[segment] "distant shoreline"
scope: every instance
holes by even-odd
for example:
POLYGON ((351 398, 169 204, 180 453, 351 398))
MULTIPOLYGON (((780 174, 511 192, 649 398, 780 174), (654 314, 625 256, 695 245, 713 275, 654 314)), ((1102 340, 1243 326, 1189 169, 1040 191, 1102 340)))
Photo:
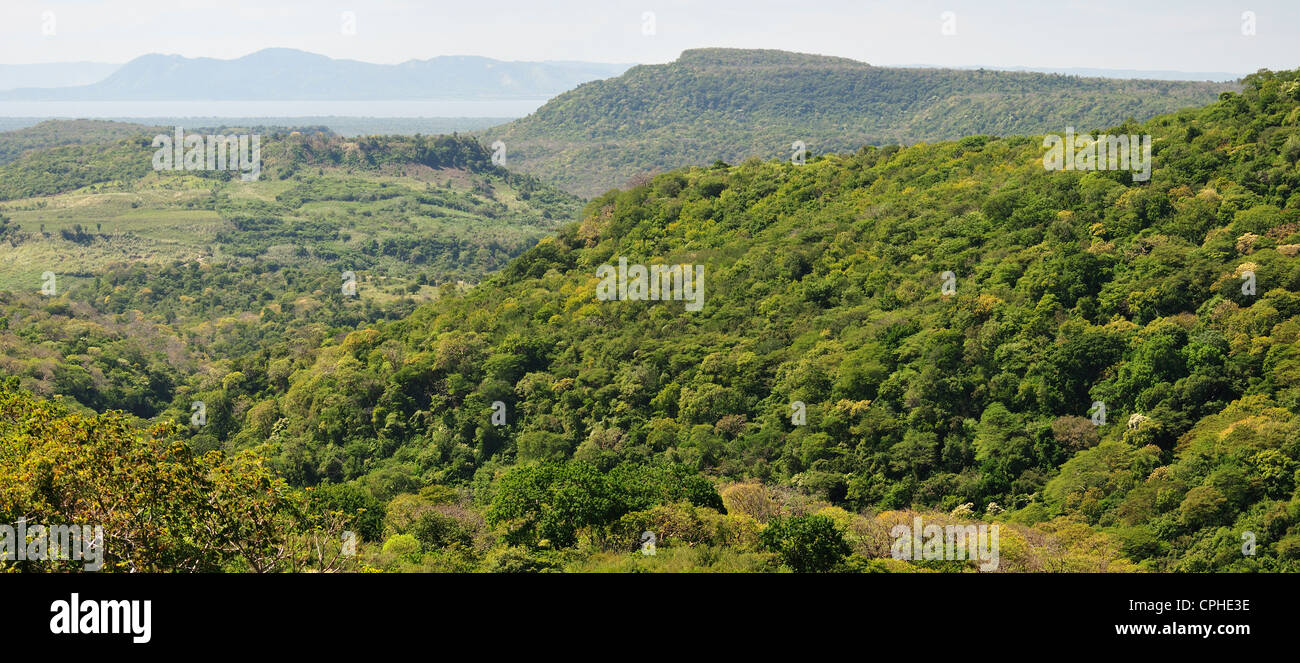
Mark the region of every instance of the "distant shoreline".
POLYGON ((436 100, 310 101, 7 101, 0 103, 0 117, 36 117, 76 119, 81 118, 218 117, 245 118, 280 117, 364 117, 377 118, 520 117, 530 114, 547 102, 549 98, 537 97, 522 99, 474 100, 436 100))
POLYGON ((119 117, 33 117, 0 117, 0 132, 24 129, 49 120, 94 119, 157 126, 183 126, 189 129, 229 126, 269 126, 292 127, 325 126, 335 133, 344 136, 384 134, 405 135, 423 134, 428 135, 479 131, 508 123, 518 117, 376 117, 354 116, 269 116, 263 117, 181 116, 119 117))

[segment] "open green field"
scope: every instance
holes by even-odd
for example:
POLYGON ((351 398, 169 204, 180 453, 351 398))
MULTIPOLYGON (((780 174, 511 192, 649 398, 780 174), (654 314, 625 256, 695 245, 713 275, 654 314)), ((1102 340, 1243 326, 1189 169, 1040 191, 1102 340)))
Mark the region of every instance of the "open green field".
POLYGON ((186 209, 183 203, 197 199, 196 192, 147 191, 128 193, 74 193, 55 196, 37 201, 18 201, 0 206, 0 213, 9 217, 25 232, 34 233, 34 241, 25 241, 18 244, 0 243, 0 261, 7 266, 0 274, 0 288, 11 290, 39 287, 39 275, 47 270, 61 275, 87 276, 98 272, 111 263, 125 261, 152 263, 210 259, 216 251, 213 240, 219 231, 231 227, 214 210, 186 209), (75 233, 78 228, 92 239, 79 241, 64 238, 64 233, 75 233))
POLYGON ((359 281, 377 286, 360 290, 362 298, 405 295, 426 298, 438 291, 430 281, 473 281, 547 234, 557 221, 573 213, 567 198, 561 206, 540 204, 501 175, 411 164, 381 171, 334 165, 302 168, 291 177, 264 176, 257 182, 223 181, 187 174, 150 172, 141 178, 104 181, 54 194, 0 202, 0 215, 10 219, 10 239, 0 243, 0 259, 7 267, 0 274, 0 290, 40 289, 42 273, 53 272, 68 286, 102 273, 113 264, 162 265, 188 261, 264 260, 355 272, 359 281), (450 247, 453 259, 465 248, 466 260, 429 264, 437 252, 450 247), (231 220, 261 218, 258 229, 246 233, 231 220), (389 253, 423 243, 429 245, 415 256, 389 253), (274 228, 262 227, 272 218, 274 228))

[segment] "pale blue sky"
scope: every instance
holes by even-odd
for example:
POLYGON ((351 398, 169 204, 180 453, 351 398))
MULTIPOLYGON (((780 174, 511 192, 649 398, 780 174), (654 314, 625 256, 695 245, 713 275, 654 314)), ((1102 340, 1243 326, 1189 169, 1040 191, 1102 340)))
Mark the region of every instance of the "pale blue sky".
POLYGON ((686 48, 712 46, 773 48, 843 56, 878 64, 922 63, 946 65, 1065 67, 1199 71, 1246 71, 1300 67, 1300 0, 1093 0, 1074 2, 999 0, 477 0, 3 0, 0 4, 0 64, 85 60, 119 62, 150 52, 230 58, 268 47, 292 47, 337 57, 385 63, 457 54, 479 55, 508 60, 576 60, 647 63, 667 62, 686 48), (1246 10, 1256 13, 1256 35, 1243 37, 1241 16, 1246 10), (941 14, 951 11, 956 15, 956 35, 941 35, 941 14), (356 35, 342 35, 341 12, 356 12, 356 35), (643 35, 643 13, 655 13, 655 35, 643 35), (54 13, 54 35, 43 35, 43 11, 54 13))

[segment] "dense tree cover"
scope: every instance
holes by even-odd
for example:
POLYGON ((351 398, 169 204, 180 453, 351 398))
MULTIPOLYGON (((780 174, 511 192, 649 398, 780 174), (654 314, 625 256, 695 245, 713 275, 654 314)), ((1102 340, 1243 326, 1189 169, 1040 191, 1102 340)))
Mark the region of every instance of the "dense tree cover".
MULTIPOLYGON (((143 432, 118 412, 84 417, 70 412, 57 401, 41 401, 16 388, 13 378, 0 382, 0 521, 11 525, 24 518, 29 525, 102 527, 103 572, 335 570, 350 562, 334 551, 347 520, 342 509, 356 510, 352 504, 342 503, 336 490, 327 501, 293 489, 273 474, 253 452, 226 457, 219 452, 197 453, 176 436, 176 425, 166 421, 143 432), (323 553, 318 547, 322 541, 330 542, 323 553)), ((0 570, 81 570, 84 561, 49 555, 46 559, 0 560, 0 570)))
POLYGON ((134 137, 123 140, 116 144, 116 149, 107 149, 97 144, 69 145, 25 152, 12 162, 0 166, 0 201, 55 194, 102 182, 139 179, 153 171, 150 161, 140 155, 151 156, 149 138, 134 137))
POLYGON ((181 384, 187 371, 196 369, 197 363, 174 335, 160 325, 131 316, 99 316, 88 304, 45 300, 32 293, 0 293, 0 374, 18 379, 22 387, 44 395, 59 394, 69 397, 69 404, 100 411, 117 408, 139 417, 153 417, 174 399, 176 387, 181 384))
POLYGON ((478 142, 470 138, 456 135, 417 136, 367 136, 343 141, 319 133, 283 143, 287 153, 286 160, 292 163, 308 165, 342 165, 366 168, 380 168, 386 165, 417 164, 439 169, 454 168, 477 172, 496 170, 490 159, 490 152, 478 142))
POLYGON ((967 504, 1006 523, 1043 526, 1079 541, 1102 535, 1145 569, 1294 569, 1300 507, 1296 491, 1299 390, 1290 380, 1300 307, 1300 196, 1295 191, 1300 84, 1294 71, 1248 76, 1243 94, 1225 93, 1216 104, 1121 127, 1122 132, 1154 134, 1155 172, 1149 183, 1133 182, 1129 172, 1051 172, 1042 168, 1040 139, 973 137, 955 142, 824 156, 802 166, 760 161, 676 171, 591 201, 584 216, 468 294, 422 307, 403 320, 352 333, 291 376, 282 395, 258 401, 260 434, 241 433, 244 443, 271 442, 275 466, 294 482, 358 480, 382 500, 430 484, 490 486, 511 463, 571 459, 607 471, 624 463, 678 463, 728 482, 752 478, 796 488, 849 509, 927 508, 947 512, 967 504), (708 302, 698 314, 684 311, 680 302, 605 302, 595 299, 596 267, 623 258, 642 263, 705 264, 708 302), (1105 401, 1106 424, 1094 427, 1088 418, 1095 401, 1105 401), (807 404, 807 425, 791 423, 793 401, 807 404), (943 295, 944 271, 956 273, 956 294, 943 295), (1240 552, 1247 531, 1258 538, 1255 556, 1240 552), (491 421, 496 400, 508 406, 505 425, 491 421), (1242 291, 1245 270, 1257 277, 1257 295, 1242 291))
MULTIPOLYGON (((79 416, 57 401, 35 399, 9 379, 0 383, 0 517, 11 523, 102 527, 103 571, 475 571, 506 573, 609 570, 670 571, 909 571, 913 565, 879 559, 887 549, 891 522, 911 519, 913 513, 883 513, 875 518, 856 515, 790 491, 773 491, 757 483, 730 484, 719 493, 711 481, 680 466, 625 464, 606 474, 582 463, 526 465, 514 468, 478 499, 436 483, 384 503, 359 485, 328 483, 298 491, 273 474, 256 453, 198 452, 182 442, 172 421, 141 429, 119 413, 79 416), (647 547, 646 531, 655 533, 657 547, 647 547), (556 535, 554 540, 523 535, 544 533, 556 535)), ((1003 562, 1009 570, 1115 570, 1114 545, 1078 522, 1054 522, 1034 529, 1009 524, 1003 562)), ((52 557, 0 562, 0 571, 82 570, 86 559, 52 557)), ((948 562, 949 570, 960 570, 965 564, 948 562)))
POLYGON ((1220 91, 1239 89, 1233 84, 1122 80, 1003 71, 882 68, 847 59, 767 50, 692 49, 669 64, 636 66, 617 78, 587 83, 550 101, 532 115, 496 129, 479 132, 486 141, 504 140, 512 166, 540 175, 582 195, 596 195, 646 173, 722 160, 733 162, 750 157, 790 159, 794 141, 802 141, 813 154, 853 150, 864 144, 905 144, 983 134, 1001 135, 1063 132, 1066 126, 1091 129, 1211 102, 1220 91))

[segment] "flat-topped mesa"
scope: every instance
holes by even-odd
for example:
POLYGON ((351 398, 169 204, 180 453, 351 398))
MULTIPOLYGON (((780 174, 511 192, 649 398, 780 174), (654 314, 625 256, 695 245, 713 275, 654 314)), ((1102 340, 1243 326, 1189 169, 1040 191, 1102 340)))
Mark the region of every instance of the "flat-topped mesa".
POLYGON ((870 64, 847 58, 800 53, 771 49, 699 48, 684 50, 674 63, 679 65, 717 67, 742 67, 748 69, 771 67, 807 66, 863 69, 872 68, 870 64))

